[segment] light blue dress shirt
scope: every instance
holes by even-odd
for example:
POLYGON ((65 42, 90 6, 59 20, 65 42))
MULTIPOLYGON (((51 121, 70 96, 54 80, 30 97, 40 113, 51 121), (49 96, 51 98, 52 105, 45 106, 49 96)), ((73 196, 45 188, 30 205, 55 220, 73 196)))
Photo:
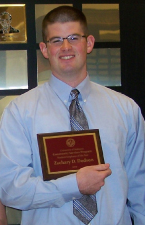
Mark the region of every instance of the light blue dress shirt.
MULTIPOLYGON (((46 133, 70 131, 69 113, 68 108, 70 104, 69 94, 72 88, 52 75, 50 81, 20 96, 11 102, 5 110, 1 120, 0 131, 0 197, 4 204, 23 210, 22 217, 22 225, 84 225, 73 214, 73 207, 72 200, 81 196, 77 185, 76 174, 69 175, 55 180, 43 181, 37 138, 37 133, 46 133)), ((130 214, 134 219, 136 225, 145 225, 145 131, 144 121, 139 108, 133 100, 121 94, 90 81, 88 76, 77 88, 81 92, 79 99, 88 120, 90 129, 99 129, 105 162, 110 164, 112 174, 105 179, 105 185, 96 194, 98 209, 98 213, 91 222, 91 225, 131 225, 130 214)))

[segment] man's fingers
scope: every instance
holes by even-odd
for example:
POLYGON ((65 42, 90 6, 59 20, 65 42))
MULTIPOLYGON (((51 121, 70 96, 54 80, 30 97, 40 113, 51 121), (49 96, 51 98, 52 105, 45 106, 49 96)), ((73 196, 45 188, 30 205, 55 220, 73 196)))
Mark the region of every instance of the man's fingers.
POLYGON ((76 175, 77 180, 79 189, 82 194, 91 194, 95 193, 100 190, 101 187, 104 186, 105 182, 105 178, 111 175, 111 171, 109 167, 111 165, 107 164, 99 164, 101 165, 97 165, 84 167, 79 170, 78 171, 76 175))
POLYGON ((105 163, 107 164, 102 164, 91 166, 95 169, 93 170, 101 171, 109 169, 110 165, 109 163, 105 163))

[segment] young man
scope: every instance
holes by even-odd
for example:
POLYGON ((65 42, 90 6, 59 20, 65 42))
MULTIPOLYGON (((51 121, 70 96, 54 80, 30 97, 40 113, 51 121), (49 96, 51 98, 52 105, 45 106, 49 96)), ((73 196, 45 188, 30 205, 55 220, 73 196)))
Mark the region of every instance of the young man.
POLYGON ((1 121, 0 136, 0 178, 1 182, 0 186, 0 196, 5 204, 19 209, 23 210, 22 220, 22 224, 27 225, 44 225, 85 224, 73 214, 73 200, 82 199, 82 197, 91 195, 92 199, 96 198, 97 206, 97 213, 90 223, 92 225, 131 225, 131 216, 134 220, 135 225, 144 225, 145 217, 145 156, 144 152, 145 148, 144 121, 139 108, 134 101, 125 96, 90 81, 86 66, 86 55, 92 51, 94 44, 94 36, 88 35, 86 18, 80 11, 68 6, 62 6, 53 10, 45 16, 43 23, 43 34, 44 42, 40 43, 40 49, 45 58, 49 59, 51 67, 52 73, 50 81, 22 95, 16 99, 6 108, 1 121), (78 96, 79 100, 78 106, 81 106, 88 122, 89 129, 99 129, 104 157, 106 164, 95 165, 83 167, 76 173, 59 178, 55 180, 43 181, 37 138, 37 134, 70 131, 71 129, 69 108, 72 100, 70 94, 73 89, 80 91, 78 96))
POLYGON ((0 225, 7 225, 7 219, 6 215, 5 206, 1 204, 3 203, 0 202, 0 225))

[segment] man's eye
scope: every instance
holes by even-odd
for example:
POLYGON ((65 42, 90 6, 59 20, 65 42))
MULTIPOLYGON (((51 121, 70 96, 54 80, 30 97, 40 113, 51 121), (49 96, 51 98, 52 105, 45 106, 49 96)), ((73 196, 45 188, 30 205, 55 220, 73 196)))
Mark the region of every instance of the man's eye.
POLYGON ((73 36, 72 35, 71 40, 78 40, 78 36, 73 36))
POLYGON ((53 42, 51 43, 58 43, 62 41, 59 39, 55 39, 51 41, 53 42))

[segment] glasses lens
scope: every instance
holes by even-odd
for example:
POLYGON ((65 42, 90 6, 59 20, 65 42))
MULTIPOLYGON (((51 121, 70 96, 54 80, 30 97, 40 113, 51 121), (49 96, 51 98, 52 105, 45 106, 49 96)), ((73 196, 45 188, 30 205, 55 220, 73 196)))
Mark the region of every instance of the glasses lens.
POLYGON ((60 37, 56 38, 54 38, 50 39, 50 43, 54 45, 61 45, 63 41, 64 40, 60 37))
POLYGON ((71 35, 68 37, 68 41, 73 44, 74 42, 74 44, 79 42, 81 40, 81 36, 76 34, 75 35, 71 35))

